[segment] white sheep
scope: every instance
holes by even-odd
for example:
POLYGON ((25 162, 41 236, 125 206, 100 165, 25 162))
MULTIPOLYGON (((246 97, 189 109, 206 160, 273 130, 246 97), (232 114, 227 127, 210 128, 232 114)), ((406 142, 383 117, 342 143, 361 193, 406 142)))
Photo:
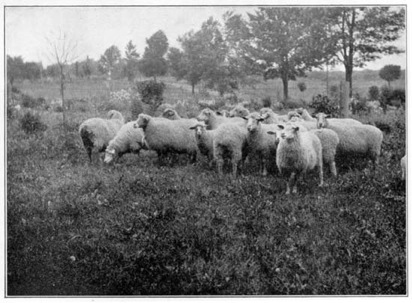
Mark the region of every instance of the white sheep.
POLYGON ((122 126, 116 135, 109 143, 106 149, 105 154, 104 162, 108 164, 117 158, 121 157, 127 153, 134 153, 139 154, 141 149, 147 149, 145 142, 143 129, 138 128, 134 128, 134 121, 126 123, 122 126))
POLYGON ((83 122, 79 127, 79 133, 90 160, 90 163, 92 163, 92 154, 99 154, 100 152, 104 152, 106 148, 109 143, 116 135, 124 123, 124 119, 121 113, 114 110, 108 112, 108 119, 98 118, 91 118, 83 122))
POLYGON ((217 130, 208 130, 206 129, 206 125, 203 121, 199 121, 189 128, 193 130, 194 130, 197 143, 200 153, 206 156, 207 156, 209 162, 209 166, 211 166, 213 162, 214 158, 213 153, 213 142, 216 131, 217 130))
POLYGON ((247 156, 248 151, 247 144, 247 137, 248 133, 246 127, 238 123, 224 123, 217 128, 214 136, 213 147, 214 160, 215 160, 219 176, 223 176, 223 167, 224 159, 226 158, 230 159, 232 170, 232 179, 236 178, 238 169, 241 168, 244 161, 247 156))
POLYGON ((177 112, 177 111, 171 108, 167 108, 163 111, 162 116, 162 117, 166 118, 170 120, 176 120, 181 119, 181 118, 177 112))
POLYGON ((249 115, 250 114, 249 110, 242 105, 243 104, 237 104, 229 113, 229 117, 245 117, 249 115))
POLYGON ((406 155, 402 157, 400 162, 401 168, 401 174, 402 172, 401 179, 404 180, 405 180, 406 176, 406 155))
POLYGON ((229 111, 225 109, 223 109, 216 111, 216 113, 217 115, 225 117, 229 117, 229 111))
POLYGON ((251 113, 247 117, 243 118, 247 121, 246 127, 248 131, 248 135, 247 139, 249 150, 249 154, 255 153, 259 156, 260 164, 260 172, 263 176, 267 176, 267 164, 270 159, 275 157, 276 153, 277 143, 276 136, 270 135, 269 136, 268 131, 275 131, 275 124, 261 124, 265 120, 257 113, 251 113))
POLYGON ((279 115, 272 110, 271 108, 265 107, 261 109, 260 109, 259 113, 264 119, 263 123, 266 124, 275 124, 279 123, 286 122, 289 120, 287 116, 288 115, 279 115))
POLYGON ((315 122, 317 121, 316 118, 312 117, 306 109, 302 108, 298 108, 297 110, 296 108, 296 112, 301 116, 303 120, 308 121, 315 122))
POLYGON ((191 157, 192 163, 196 161, 198 151, 197 144, 194 132, 189 129, 197 121, 193 119, 187 119, 171 120, 159 117, 155 117, 145 114, 140 114, 134 124, 135 128, 139 127, 143 129, 145 141, 150 150, 155 150, 158 154, 159 160, 159 164, 163 163, 164 158, 169 152, 180 153, 186 153, 191 157))
POLYGON ((211 130, 215 129, 220 125, 226 123, 242 123, 243 125, 243 119, 239 117, 235 117, 231 118, 217 115, 214 111, 208 108, 204 108, 197 117, 197 120, 202 121, 204 121, 207 126, 207 129, 211 130))
POLYGON ((355 119, 349 118, 329 118, 329 115, 322 113, 318 113, 317 115, 316 113, 317 128, 328 128, 329 123, 330 124, 334 124, 339 123, 337 124, 357 125, 361 125, 363 124, 359 121, 355 119))
POLYGON ((331 174, 335 177, 337 176, 337 172, 335 159, 337 147, 339 143, 339 138, 336 132, 330 129, 317 129, 309 131, 312 132, 320 139, 322 146, 322 155, 324 164, 328 164, 331 174))
MULTIPOLYGON (((300 175, 317 167, 320 180, 319 186, 323 186, 323 173, 322 150, 322 146, 319 138, 314 133, 307 131, 301 131, 297 125, 291 123, 284 125, 277 125, 281 130, 281 136, 276 153, 276 162, 279 172, 290 174, 287 184, 286 194, 290 194, 291 189, 292 187, 292 193, 297 193, 297 181, 300 175)), ((276 135, 277 132, 269 131, 268 134, 276 135)))
POLYGON ((340 122, 329 122, 329 119, 325 119, 325 123, 318 123, 318 128, 329 128, 336 132, 339 138, 339 143, 337 147, 337 156, 362 156, 370 158, 373 162, 375 168, 378 162, 381 151, 381 147, 383 139, 383 135, 381 130, 374 126, 365 124, 356 124, 348 122, 344 123, 340 122))

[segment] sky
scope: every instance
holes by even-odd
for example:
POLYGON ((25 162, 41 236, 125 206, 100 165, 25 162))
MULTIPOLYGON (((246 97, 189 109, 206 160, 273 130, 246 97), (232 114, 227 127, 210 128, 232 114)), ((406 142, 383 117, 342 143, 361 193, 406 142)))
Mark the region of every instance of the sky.
MULTIPOLYGON (((44 67, 53 63, 50 54, 50 47, 47 42, 47 38, 55 39, 60 31, 66 33, 69 39, 77 44, 76 53, 78 61, 82 61, 88 56, 93 59, 98 60, 105 50, 115 44, 124 55, 125 46, 131 40, 136 45, 138 53, 142 56, 146 43, 146 39, 159 30, 163 31, 166 35, 170 46, 179 47, 178 37, 192 30, 198 31, 202 23, 210 17, 222 21, 224 12, 231 10, 237 13, 253 12, 257 6, 237 6, 200 6, 184 7, 180 6, 167 7, 163 6, 127 7, 85 7, 5 7, 5 50, 7 55, 14 56, 22 56, 25 62, 29 61, 42 62, 44 67)), ((400 65, 403 70, 406 66, 406 53, 399 55, 386 56, 385 58, 367 64, 366 69, 379 69, 388 64, 400 65)), ((400 39, 393 44, 406 51, 406 33, 400 39)), ((343 70, 343 66, 337 66, 336 70, 343 70)))

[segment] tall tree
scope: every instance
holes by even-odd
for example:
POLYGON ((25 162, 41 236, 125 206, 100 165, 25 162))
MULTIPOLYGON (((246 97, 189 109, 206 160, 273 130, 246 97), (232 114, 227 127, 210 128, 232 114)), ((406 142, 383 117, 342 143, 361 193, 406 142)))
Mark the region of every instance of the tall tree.
POLYGON ((345 66, 345 75, 350 87, 350 94, 352 91, 352 75, 355 67, 364 67, 369 62, 381 58, 381 55, 396 54, 404 52, 391 44, 390 43, 398 39, 405 28, 405 12, 403 8, 395 7, 386 7, 380 6, 378 7, 337 7, 328 9, 328 24, 333 25, 329 28, 332 32, 333 40, 338 48, 335 58, 345 66))
POLYGON ((111 80, 112 73, 116 65, 120 63, 121 58, 121 54, 120 51, 117 46, 113 45, 112 46, 108 48, 100 58, 99 61, 99 67, 100 71, 109 76, 109 80, 111 80))
POLYGON ((396 80, 400 78, 401 74, 401 67, 398 65, 385 65, 379 72, 379 77, 388 82, 388 86, 390 87, 390 82, 396 80))
POLYGON ((237 15, 231 15, 226 21, 226 27, 231 36, 244 39, 238 47, 242 52, 244 60, 250 65, 252 70, 260 69, 263 73, 264 79, 281 78, 283 85, 284 98, 288 100, 288 80, 295 80, 299 76, 304 76, 306 71, 310 71, 313 67, 319 67, 325 62, 326 54, 333 52, 334 46, 327 38, 327 33, 325 29, 325 12, 322 8, 300 7, 266 7, 257 9, 254 13, 248 14, 248 21, 237 15))
POLYGON ((167 63, 164 57, 169 47, 168 40, 166 36, 163 31, 160 30, 153 34, 150 38, 146 39, 147 46, 144 51, 143 58, 139 62, 139 70, 147 77, 153 77, 156 82, 156 76, 161 76, 166 74, 167 70, 167 63))
POLYGON ((64 95, 67 75, 67 71, 68 65, 74 61, 77 57, 77 42, 71 39, 67 33, 59 31, 46 38, 50 48, 49 53, 51 60, 58 66, 60 82, 60 91, 62 102, 63 112, 63 125, 66 132, 66 107, 64 95))
POLYGON ((124 75, 127 77, 130 82, 134 80, 137 74, 138 70, 138 60, 140 56, 137 52, 136 50, 136 46, 133 44, 131 40, 130 40, 126 46, 125 51, 125 65, 123 71, 124 75))

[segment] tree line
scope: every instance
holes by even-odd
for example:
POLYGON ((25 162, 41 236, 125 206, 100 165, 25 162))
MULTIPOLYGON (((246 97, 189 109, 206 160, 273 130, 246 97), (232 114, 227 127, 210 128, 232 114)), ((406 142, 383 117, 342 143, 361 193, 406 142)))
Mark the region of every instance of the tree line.
MULTIPOLYGON (((211 17, 202 24, 200 29, 196 31, 192 30, 178 37, 179 47, 169 47, 168 39, 161 29, 146 39, 146 46, 142 57, 136 50, 136 45, 131 41, 126 45, 123 57, 117 45, 110 46, 97 61, 90 59, 68 63, 67 70, 76 77, 90 77, 97 74, 106 75, 108 79, 125 78, 132 82, 140 74, 154 78, 168 74, 179 80, 185 80, 191 85, 193 94, 197 85, 202 82, 209 88, 217 91, 222 95, 243 85, 250 84, 251 75, 260 75, 265 79, 280 78, 283 84, 284 99, 288 99, 288 83, 314 69, 341 64, 345 67, 345 77, 352 91, 352 74, 355 67, 363 67, 369 62, 379 59, 382 55, 397 54, 405 51, 390 44, 401 36, 405 28, 405 8, 384 6, 364 7, 260 7, 245 16, 229 11, 224 14, 222 23, 211 17)), ((7 70, 8 80, 12 82, 16 79, 37 79, 42 76, 57 77, 60 73, 56 64, 48 66, 44 69, 41 64, 29 62, 24 63, 21 57, 11 57, 7 56, 7 70)))

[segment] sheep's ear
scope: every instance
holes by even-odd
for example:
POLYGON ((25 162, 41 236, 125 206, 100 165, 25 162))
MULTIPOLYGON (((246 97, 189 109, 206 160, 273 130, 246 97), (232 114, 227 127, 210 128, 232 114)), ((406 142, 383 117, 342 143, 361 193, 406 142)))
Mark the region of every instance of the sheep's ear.
POLYGON ((248 118, 243 116, 241 118, 245 119, 243 120, 248 120, 248 118))
POLYGON ((266 119, 261 116, 256 119, 258 122, 261 122, 266 121, 264 120, 266 119))
POLYGON ((296 133, 299 129, 299 126, 293 126, 292 128, 296 133))
POLYGON ((266 132, 271 135, 276 135, 276 132, 270 131, 266 132))
POLYGON ((193 126, 188 129, 196 129, 197 125, 193 126))
POLYGON ((284 125, 280 124, 277 125, 278 128, 283 130, 284 129, 284 125))

